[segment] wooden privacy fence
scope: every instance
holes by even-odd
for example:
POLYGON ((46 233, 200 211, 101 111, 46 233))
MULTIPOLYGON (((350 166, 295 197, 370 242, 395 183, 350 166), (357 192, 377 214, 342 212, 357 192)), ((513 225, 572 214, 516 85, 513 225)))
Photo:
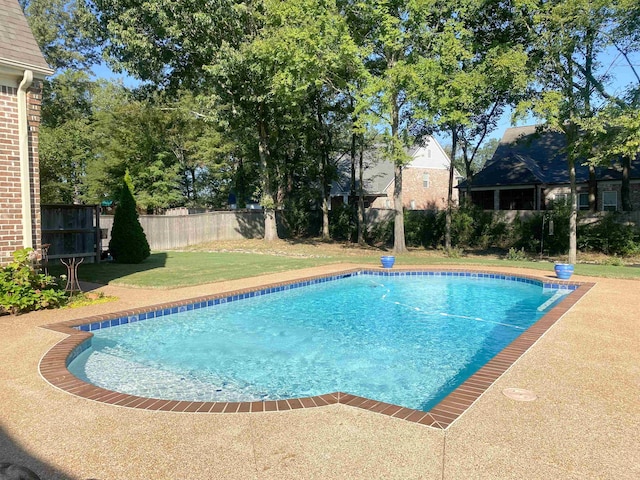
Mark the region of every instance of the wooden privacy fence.
MULTIPOLYGON (((248 238, 262 238, 264 234, 264 216, 261 210, 254 211, 220 211, 191 215, 168 216, 143 215, 139 217, 140 223, 146 235, 151 249, 155 251, 174 249, 205 242, 243 239, 248 238)), ((103 242, 106 247, 110 239, 113 222, 113 215, 101 215, 100 220, 100 226, 103 231, 103 242)))
MULTIPOLYGON (((236 210, 234 211, 218 211, 199 214, 173 216, 149 215, 143 215, 139 217, 141 225, 146 235, 151 249, 157 251, 175 249, 206 242, 260 238, 264 237, 264 218, 262 210, 236 210)), ((393 221, 394 211, 387 209, 366 209, 366 222, 369 228, 381 222, 393 221)), ((100 215, 100 224, 103 249, 107 248, 110 238, 113 221, 113 215, 100 215)), ((501 211, 505 216, 505 221, 512 222, 516 216, 525 217, 541 212, 527 211, 501 211)), ((630 221, 640 226, 640 212, 631 212, 620 216, 620 221, 630 221)), ((277 215, 279 232, 282 233, 282 217, 277 215)))

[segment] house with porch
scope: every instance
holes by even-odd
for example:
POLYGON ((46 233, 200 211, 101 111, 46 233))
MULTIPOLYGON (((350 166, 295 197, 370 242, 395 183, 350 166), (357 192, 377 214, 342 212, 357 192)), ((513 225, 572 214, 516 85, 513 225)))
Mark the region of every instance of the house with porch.
MULTIPOLYGON (((406 153, 411 159, 409 163, 403 167, 402 178, 402 199, 404 208, 413 210, 440 209, 446 208, 450 160, 447 154, 434 137, 428 136, 422 144, 409 148, 406 153)), ((365 208, 393 209, 394 181, 394 164, 383 158, 381 146, 376 146, 363 152, 363 188, 365 200, 365 208)), ((351 165, 349 156, 344 156, 338 163, 338 178, 331 186, 331 208, 348 203, 351 190, 351 165)), ((356 166, 356 196, 360 186, 358 166, 356 166)), ((458 192, 454 189, 454 201, 458 200, 458 192)), ((460 174, 455 171, 454 176, 456 182, 460 174)))
MULTIPOLYGON (((494 155, 481 171, 473 176, 469 190, 472 203, 488 210, 545 210, 555 202, 568 200, 570 196, 570 185, 566 154, 566 139, 562 133, 551 131, 538 131, 535 126, 513 127, 506 130, 494 155)), ((622 211, 621 201, 622 169, 619 164, 595 167, 595 186, 597 211, 622 211)), ((582 164, 585 159, 577 159, 575 167, 579 210, 589 210, 589 167, 582 164)), ((631 200, 634 210, 640 210, 640 167, 637 162, 633 162, 629 173, 631 200)), ((463 181, 458 186, 461 196, 467 195, 467 182, 463 181)))
POLYGON ((27 247, 40 248, 40 192, 38 150, 38 129, 40 121, 40 107, 42 95, 42 83, 45 77, 54 73, 47 64, 36 42, 21 8, 17 0, 0 0, 0 266, 9 263, 15 250, 27 247))

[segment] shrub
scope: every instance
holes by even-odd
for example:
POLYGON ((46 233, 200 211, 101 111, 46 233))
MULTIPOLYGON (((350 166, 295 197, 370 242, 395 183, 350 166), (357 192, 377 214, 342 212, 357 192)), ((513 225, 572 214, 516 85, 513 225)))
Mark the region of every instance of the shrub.
POLYGON ((303 197, 285 199, 285 207, 282 212, 283 216, 283 222, 287 230, 287 234, 292 237, 314 237, 320 234, 322 222, 322 212, 318 210, 311 210, 309 200, 303 197))
POLYGON ((566 254, 569 248, 569 226, 570 206, 562 204, 556 204, 553 208, 544 212, 537 212, 527 219, 516 219, 514 223, 514 238, 515 248, 524 250, 531 253, 539 253, 542 245, 543 250, 551 255, 566 254), (552 236, 549 232, 549 221, 553 221, 554 228, 552 236))
POLYGON ((331 238, 335 240, 343 240, 350 241, 354 240, 354 236, 356 235, 357 229, 353 222, 353 210, 348 204, 344 204, 332 209, 329 213, 329 229, 331 238))
POLYGON ((381 220, 371 224, 367 232, 367 242, 374 245, 389 245, 393 244, 394 236, 394 220, 392 218, 388 220, 381 220))
POLYGON ((578 232, 578 249, 585 251, 596 251, 604 253, 608 255, 618 255, 625 256, 638 254, 640 251, 640 234, 637 228, 633 225, 618 222, 617 216, 614 212, 609 212, 596 222, 588 225, 581 226, 578 232))
POLYGON ((511 247, 505 257, 506 260, 515 261, 521 261, 528 260, 527 254, 525 253, 524 248, 518 250, 512 247, 511 247))
POLYGON ((33 265, 37 257, 36 253, 30 248, 15 251, 13 255, 14 261, 0 271, 0 310, 15 314, 42 309, 59 307, 67 302, 67 294, 57 283, 54 277, 37 272, 33 265))
POLYGON ((110 252, 115 261, 119 263, 130 264, 140 263, 150 255, 150 248, 145 234, 140 224, 138 214, 136 210, 136 204, 131 191, 125 178, 121 189, 120 200, 115 210, 113 224, 109 246, 110 252))

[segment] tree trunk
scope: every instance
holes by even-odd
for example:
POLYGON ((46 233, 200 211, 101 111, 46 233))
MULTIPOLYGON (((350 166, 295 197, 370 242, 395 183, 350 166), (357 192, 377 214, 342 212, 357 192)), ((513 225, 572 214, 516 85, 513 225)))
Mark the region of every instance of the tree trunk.
POLYGON ((589 190, 588 192, 589 202, 589 210, 594 213, 597 211, 597 182, 595 168, 593 165, 589 165, 589 182, 588 186, 589 190))
MULTIPOLYGON (((354 231, 354 226, 356 231, 360 229, 358 217, 358 203, 356 185, 356 147, 357 135, 354 131, 351 138, 350 159, 350 190, 348 200, 348 204, 350 212, 350 237, 352 237, 351 233, 354 231)), ((348 240, 352 241, 353 237, 348 240)))
POLYGON ((394 193, 393 197, 394 201, 394 247, 393 249, 395 253, 401 253, 406 251, 404 227, 403 207, 402 198, 402 166, 397 164, 394 166, 394 193))
MULTIPOLYGON (((394 192, 393 196, 394 204, 394 244, 393 251, 396 253, 401 253, 406 251, 404 224, 402 193, 402 165, 399 159, 395 158, 396 152, 394 152, 394 192)), ((391 117, 391 131, 393 146, 394 150, 399 143, 399 113, 398 96, 395 92, 391 102, 392 106, 391 117)))
POLYGON ((196 188, 196 175, 195 168, 190 168, 189 170, 191 177, 192 195, 192 199, 194 204, 197 204, 198 200, 198 196, 196 188))
POLYGON ((577 255, 577 195, 574 152, 570 151, 567 158, 569 173, 571 194, 570 192, 571 209, 569 219, 569 246, 568 263, 575 264, 577 255))
POLYGON ((629 212, 633 210, 631 199, 630 184, 630 177, 631 161, 630 157, 626 156, 623 159, 622 181, 621 190, 621 196, 622 210, 625 212, 629 212))
POLYGON ((267 130, 264 121, 258 120, 259 140, 259 152, 262 187, 262 204, 264 212, 264 241, 273 241, 278 239, 276 222, 275 217, 275 204, 269 178, 268 162, 270 154, 269 150, 267 130))
POLYGON ((327 195, 323 191, 322 204, 322 234, 321 236, 322 240, 326 241, 330 240, 329 221, 329 202, 330 200, 327 195))
POLYGON ((448 253, 452 247, 451 232, 452 220, 453 198, 454 163, 457 147, 457 140, 458 140, 456 127, 452 128, 452 149, 449 169, 448 190, 445 223, 445 249, 448 253))
POLYGON ((364 148, 364 141, 362 136, 361 141, 359 159, 359 177, 358 200, 358 244, 363 245, 365 241, 364 237, 365 231, 365 218, 364 199, 363 176, 364 164, 363 160, 364 148))

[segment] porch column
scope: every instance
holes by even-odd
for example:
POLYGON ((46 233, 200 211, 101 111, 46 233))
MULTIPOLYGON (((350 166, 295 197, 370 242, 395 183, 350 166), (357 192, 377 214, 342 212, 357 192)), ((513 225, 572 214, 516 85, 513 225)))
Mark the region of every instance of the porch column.
POLYGON ((495 191, 494 189, 494 210, 500 210, 500 192, 497 188, 495 191))

